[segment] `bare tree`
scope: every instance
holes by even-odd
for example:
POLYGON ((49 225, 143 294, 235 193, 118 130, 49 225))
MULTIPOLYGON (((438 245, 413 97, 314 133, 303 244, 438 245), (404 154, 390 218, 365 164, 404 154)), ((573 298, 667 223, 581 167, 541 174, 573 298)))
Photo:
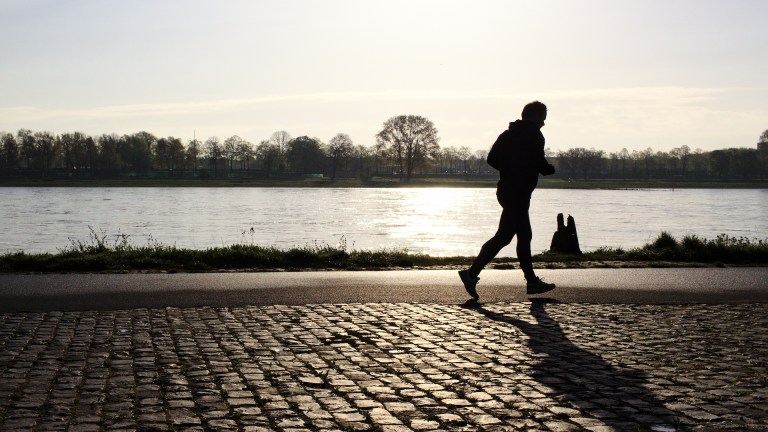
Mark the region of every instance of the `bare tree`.
POLYGON ((620 162, 621 168, 622 178, 626 178, 626 170, 627 164, 631 158, 631 156, 629 152, 626 148, 622 148, 618 153, 617 155, 618 159, 620 162))
POLYGON ((467 146, 463 146, 458 149, 457 153, 457 157, 462 161, 463 167, 463 173, 466 174, 470 173, 471 160, 472 154, 471 149, 467 146))
POLYGON ((37 158, 35 147, 35 140, 34 133, 28 129, 20 129, 17 133, 17 141, 21 155, 25 163, 25 168, 31 169, 37 158))
POLYGON ((410 180, 415 169, 423 164, 429 157, 434 155, 439 149, 437 130, 432 122, 425 117, 414 115, 402 115, 388 119, 384 124, 383 128, 376 136, 377 142, 387 147, 396 159, 400 168, 400 174, 401 180, 405 174, 406 181, 410 180))
POLYGON ((72 133, 66 133, 62 134, 56 138, 57 143, 62 153, 64 160, 64 168, 67 170, 72 170, 85 165, 86 145, 86 135, 81 132, 76 132, 72 133))
POLYGON ((288 145, 287 160, 293 172, 303 175, 308 174, 318 174, 323 172, 323 166, 325 159, 325 155, 322 149, 322 145, 319 140, 305 136, 301 136, 290 141, 288 145))
POLYGON ((648 147, 648 148, 640 152, 640 155, 644 164, 645 174, 645 179, 650 178, 650 172, 653 167, 654 163, 654 153, 652 148, 648 147))
POLYGON ((288 143, 292 140, 292 136, 288 132, 284 131, 278 131, 273 133, 270 139, 271 142, 276 145, 280 153, 283 157, 287 154, 288 148, 288 143))
POLYGON ((278 146, 269 140, 263 140, 256 146, 256 157, 266 175, 268 175, 280 167, 282 157, 278 146))
POLYGON ((99 167, 100 170, 108 175, 117 175, 118 172, 123 164, 121 156, 119 152, 120 138, 117 134, 104 134, 97 138, 97 143, 99 167))
POLYGON ((359 178, 364 179, 368 179, 372 176, 371 171, 371 158, 374 162, 378 159, 374 149, 369 149, 363 145, 356 145, 353 150, 354 164, 354 171, 359 178))
POLYGON ((337 170, 340 163, 344 162, 353 155, 354 149, 354 145, 351 139, 347 134, 339 133, 330 140, 328 150, 329 156, 331 160, 331 179, 334 180, 336 176, 337 170))
POLYGON ((478 175, 482 174, 483 169, 488 167, 487 161, 488 151, 486 150, 478 150, 474 152, 476 169, 478 175))
POLYGON ((132 171, 139 173, 146 173, 152 169, 152 150, 157 140, 156 136, 144 131, 132 134, 124 135, 120 138, 119 151, 124 164, 131 167, 132 171))
POLYGON ((240 144, 243 140, 238 135, 233 135, 225 140, 222 147, 222 154, 227 162, 227 170, 231 172, 233 168, 234 161, 237 155, 237 150, 240 144))
POLYGON ((156 163, 156 167, 163 168, 164 166, 166 170, 170 170, 170 142, 165 138, 160 138, 155 142, 154 149, 154 154, 156 163))
POLYGON ((183 160, 184 148, 183 144, 180 138, 168 137, 167 139, 169 143, 169 166, 172 171, 180 167, 180 162, 183 160))
POLYGON ((4 132, 0 134, 0 169, 6 173, 10 173, 17 169, 19 153, 17 142, 13 134, 4 132))
POLYGON ((236 151, 237 157, 240 162, 240 169, 246 169, 250 170, 250 162, 254 155, 254 151, 252 143, 246 140, 241 140, 237 145, 236 151))
POLYGON ((593 149, 577 148, 573 148, 558 154, 558 159, 562 168, 568 172, 571 177, 575 177, 577 173, 581 173, 585 180, 600 172, 601 167, 605 155, 605 151, 600 151, 593 149))
POLYGON ((681 168, 681 172, 684 174, 687 168, 688 161, 690 157, 690 149, 686 144, 678 148, 674 148, 669 151, 669 161, 672 169, 672 173, 675 174, 677 173, 677 165, 679 161, 681 168))
POLYGON ((198 158, 200 154, 201 148, 201 143, 198 139, 194 139, 189 141, 185 153, 185 164, 192 167, 192 171, 196 172, 198 167, 198 158))
POLYGON ((209 158, 209 162, 212 166, 214 171, 214 176, 218 176, 218 161, 222 154, 222 147, 219 138, 214 136, 209 138, 205 141, 204 153, 207 158, 209 158))
POLYGON ((44 173, 51 169, 53 166, 57 157, 59 146, 51 132, 37 132, 34 134, 36 154, 39 156, 39 163, 38 168, 44 173))

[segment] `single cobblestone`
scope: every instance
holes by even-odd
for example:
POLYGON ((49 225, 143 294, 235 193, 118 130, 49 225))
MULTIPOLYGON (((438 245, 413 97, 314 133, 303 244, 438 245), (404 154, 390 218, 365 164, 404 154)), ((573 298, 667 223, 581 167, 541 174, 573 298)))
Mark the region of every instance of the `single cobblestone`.
POLYGON ((102 312, 0 313, 0 431, 51 430, 87 431, 124 430, 362 431, 503 430, 595 431, 768 430, 768 304, 662 306, 535 303, 488 304, 476 308, 421 304, 353 304, 230 308, 148 309, 102 312))

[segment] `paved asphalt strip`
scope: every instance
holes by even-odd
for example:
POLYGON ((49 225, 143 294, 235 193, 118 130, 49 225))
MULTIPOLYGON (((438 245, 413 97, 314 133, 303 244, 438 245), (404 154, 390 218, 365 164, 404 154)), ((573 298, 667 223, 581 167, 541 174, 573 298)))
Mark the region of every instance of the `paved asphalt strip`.
MULTIPOLYGON (((122 309, 207 306, 230 307, 249 305, 288 305, 356 303, 415 303, 462 304, 468 299, 455 270, 404 270, 400 271, 342 271, 221 273, 77 274, 0 275, 0 312, 29 311, 117 310, 122 309)), ((591 269, 537 270, 538 276, 557 284, 557 289, 544 294, 528 296, 525 291, 524 280, 519 270, 486 270, 480 276, 478 287, 481 302, 519 302, 538 297, 571 303, 692 304, 768 303, 768 268, 680 268, 674 269, 591 269)))

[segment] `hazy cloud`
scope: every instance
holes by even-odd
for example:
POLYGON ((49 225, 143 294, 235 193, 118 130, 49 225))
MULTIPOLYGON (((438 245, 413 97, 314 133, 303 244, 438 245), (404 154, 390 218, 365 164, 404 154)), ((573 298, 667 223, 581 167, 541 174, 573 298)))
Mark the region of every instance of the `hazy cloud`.
MULTIPOLYGON (((608 88, 522 93, 508 92, 432 91, 331 92, 259 96, 251 98, 88 107, 70 109, 24 106, 0 108, 0 129, 15 130, 21 127, 48 129, 45 125, 62 125, 63 130, 100 130, 111 124, 129 124, 132 128, 150 130, 162 126, 161 134, 180 135, 203 123, 215 135, 250 132, 263 134, 271 128, 281 128, 289 116, 293 125, 314 129, 293 132, 323 137, 341 131, 368 140, 389 116, 405 113, 420 113, 432 119, 445 138, 443 144, 484 148, 487 141, 497 134, 507 121, 513 120, 524 103, 535 99, 544 101, 550 108, 550 117, 546 131, 549 143, 555 148, 580 146, 613 150, 619 148, 671 147, 686 144, 692 147, 732 146, 744 139, 739 134, 759 135, 760 122, 768 117, 765 109, 744 107, 733 102, 746 93, 766 94, 766 89, 671 87, 639 87, 635 88, 608 88), (336 111, 337 119, 329 119, 321 114, 336 111)), ((247 137, 257 142, 263 136, 247 137)))

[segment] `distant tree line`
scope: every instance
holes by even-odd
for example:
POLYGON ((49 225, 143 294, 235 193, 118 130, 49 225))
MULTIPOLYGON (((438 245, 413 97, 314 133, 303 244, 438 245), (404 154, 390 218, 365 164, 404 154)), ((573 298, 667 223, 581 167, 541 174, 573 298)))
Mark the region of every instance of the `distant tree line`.
POLYGON ((110 134, 91 136, 78 132, 55 135, 48 132, 36 132, 21 128, 16 134, 0 132, 0 177, 50 178, 60 177, 77 178, 154 177, 193 178, 220 178, 297 177, 313 175, 356 177, 374 174, 373 166, 382 165, 387 156, 360 145, 355 145, 347 134, 337 134, 326 144, 319 139, 302 136, 294 138, 285 131, 275 132, 270 138, 254 144, 236 135, 222 140, 215 136, 202 141, 195 139, 185 142, 175 137, 159 137, 147 132, 122 135, 110 134))
POLYGON ((629 152, 626 148, 617 152, 607 153, 600 150, 580 148, 574 148, 551 155, 560 177, 578 179, 733 179, 748 180, 768 178, 768 142, 755 148, 731 148, 704 152, 699 149, 693 151, 685 145, 666 152, 650 149, 629 152))
MULTIPOLYGON (((194 139, 185 142, 177 137, 159 137, 144 131, 126 135, 108 134, 93 137, 77 131, 55 135, 49 132, 21 129, 15 134, 0 131, 0 177, 33 178, 106 178, 125 177, 212 178, 279 178, 316 177, 369 179, 375 176, 390 176, 408 180, 415 176, 497 176, 496 172, 486 163, 487 150, 472 151, 469 146, 440 148, 437 129, 431 121, 421 116, 402 115, 387 119, 372 146, 357 144, 346 134, 338 133, 327 142, 308 136, 292 137, 287 131, 278 131, 256 144, 235 135, 222 140, 214 136, 202 141, 194 139)), ((559 170, 555 177, 584 179, 768 179, 768 129, 760 136, 757 148, 732 148, 712 151, 692 150, 685 145, 666 152, 654 150, 607 152, 593 149, 579 148, 547 153, 548 158, 559 170)))

